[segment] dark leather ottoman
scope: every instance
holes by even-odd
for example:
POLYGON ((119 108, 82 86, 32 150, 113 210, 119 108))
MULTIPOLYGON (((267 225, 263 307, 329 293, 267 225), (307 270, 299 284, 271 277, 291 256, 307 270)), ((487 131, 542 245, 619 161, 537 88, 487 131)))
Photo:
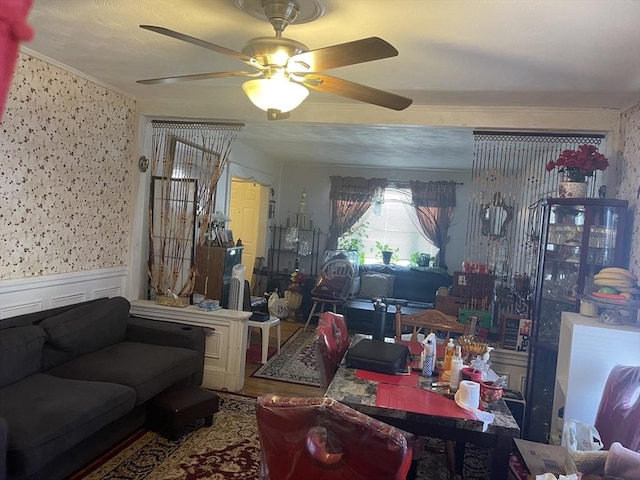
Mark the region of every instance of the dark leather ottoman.
POLYGON ((213 414, 219 410, 219 395, 209 390, 195 386, 186 386, 178 389, 161 393, 153 399, 149 407, 150 420, 152 425, 161 430, 166 432, 168 438, 175 439, 179 437, 185 427, 193 424, 201 419, 205 419, 204 426, 211 426, 213 422, 213 414))

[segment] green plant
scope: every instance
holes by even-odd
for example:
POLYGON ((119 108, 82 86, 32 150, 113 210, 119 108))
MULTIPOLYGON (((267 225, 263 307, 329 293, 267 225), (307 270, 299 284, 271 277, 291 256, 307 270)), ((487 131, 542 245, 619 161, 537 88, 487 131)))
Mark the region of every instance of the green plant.
POLYGON ((410 255, 410 262, 420 267, 429 267, 431 262, 431 255, 423 252, 415 252, 410 255))
POLYGON ((352 227, 339 238, 338 243, 338 248, 342 250, 352 250, 361 253, 364 249, 364 239, 368 238, 366 231, 368 227, 368 222, 352 227))
POLYGON ((375 246, 370 249, 375 255, 375 258, 382 259, 382 252, 388 251, 392 252, 391 262, 395 262, 399 260, 398 252, 399 248, 392 249, 388 244, 383 244, 379 241, 375 241, 375 246))

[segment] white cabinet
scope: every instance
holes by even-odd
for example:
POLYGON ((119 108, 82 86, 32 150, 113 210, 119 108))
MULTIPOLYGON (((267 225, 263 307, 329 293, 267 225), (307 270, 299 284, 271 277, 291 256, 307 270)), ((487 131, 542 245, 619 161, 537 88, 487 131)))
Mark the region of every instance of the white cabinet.
POLYGON ((156 320, 174 322, 204 328, 206 336, 203 386, 207 388, 236 392, 241 390, 244 386, 247 338, 247 320, 251 316, 251 312, 222 309, 211 311, 200 310, 196 305, 183 308, 163 306, 147 300, 136 300, 131 302, 130 315, 156 320))
POLYGON ((618 365, 640 365, 640 326, 614 326, 601 324, 594 318, 570 312, 563 312, 562 317, 555 386, 553 410, 554 414, 552 434, 561 434, 561 427, 558 423, 557 415, 560 408, 564 406, 564 420, 572 419, 580 421, 590 425, 594 424, 605 382, 613 366, 618 365))

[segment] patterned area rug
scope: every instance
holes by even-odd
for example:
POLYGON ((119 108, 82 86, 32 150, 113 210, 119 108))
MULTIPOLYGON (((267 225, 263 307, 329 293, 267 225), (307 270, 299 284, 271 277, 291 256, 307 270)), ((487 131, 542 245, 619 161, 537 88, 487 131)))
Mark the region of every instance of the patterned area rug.
POLYGON ((299 328, 281 348, 280 353, 275 355, 263 366, 258 369, 252 376, 274 380, 320 387, 320 382, 319 375, 315 353, 315 343, 316 337, 315 328, 299 328))
POLYGON ((186 431, 178 440, 172 441, 155 432, 147 431, 110 459, 82 478, 88 480, 114 480, 133 479, 158 480, 162 479, 183 480, 209 479, 222 480, 254 480, 259 478, 260 458, 260 451, 255 413, 255 399, 236 395, 218 392, 221 399, 220 411, 214 415, 214 424, 211 428, 202 426, 202 421, 195 427, 186 431))
MULTIPOLYGON (((416 479, 425 480, 448 480, 449 478, 443 441, 439 439, 425 437, 423 441, 423 447, 417 469, 417 474, 416 479)), ((471 444, 465 444, 465 451, 462 478, 466 480, 490 480, 489 473, 489 457, 487 449, 481 448, 471 444)))
MULTIPOLYGON (((72 480, 162 480, 198 480, 203 479, 226 480, 259 480, 260 462, 260 448, 255 413, 255 399, 232 394, 218 392, 221 398, 220 411, 214 415, 214 424, 211 428, 202 426, 202 422, 184 433, 178 440, 171 441, 157 433, 145 430, 136 433, 121 445, 114 456, 107 455, 93 468, 84 469, 89 473, 73 476, 72 480)), ((424 442, 417 470, 416 480, 448 480, 448 475, 443 444, 440 440, 427 438, 424 442)), ((490 480, 488 475, 486 450, 467 444, 463 470, 465 480, 490 480)))

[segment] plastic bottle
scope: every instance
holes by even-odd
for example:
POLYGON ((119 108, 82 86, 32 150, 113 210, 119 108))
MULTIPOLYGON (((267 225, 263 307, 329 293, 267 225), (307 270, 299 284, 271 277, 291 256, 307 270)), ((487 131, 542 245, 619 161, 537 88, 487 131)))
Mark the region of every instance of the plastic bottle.
POLYGON ((430 338, 427 343, 424 347, 425 358, 423 366, 423 376, 427 377, 431 377, 433 374, 433 357, 434 347, 430 338))
POLYGON ((461 357, 461 347, 456 345, 455 349, 455 353, 451 361, 451 369, 450 384, 450 388, 455 389, 459 387, 460 380, 461 370, 463 366, 463 361, 461 357))
POLYGON ((444 366, 444 370, 451 370, 451 362, 454 355, 455 350, 455 346, 452 338, 449 338, 449 340, 445 348, 444 366))

